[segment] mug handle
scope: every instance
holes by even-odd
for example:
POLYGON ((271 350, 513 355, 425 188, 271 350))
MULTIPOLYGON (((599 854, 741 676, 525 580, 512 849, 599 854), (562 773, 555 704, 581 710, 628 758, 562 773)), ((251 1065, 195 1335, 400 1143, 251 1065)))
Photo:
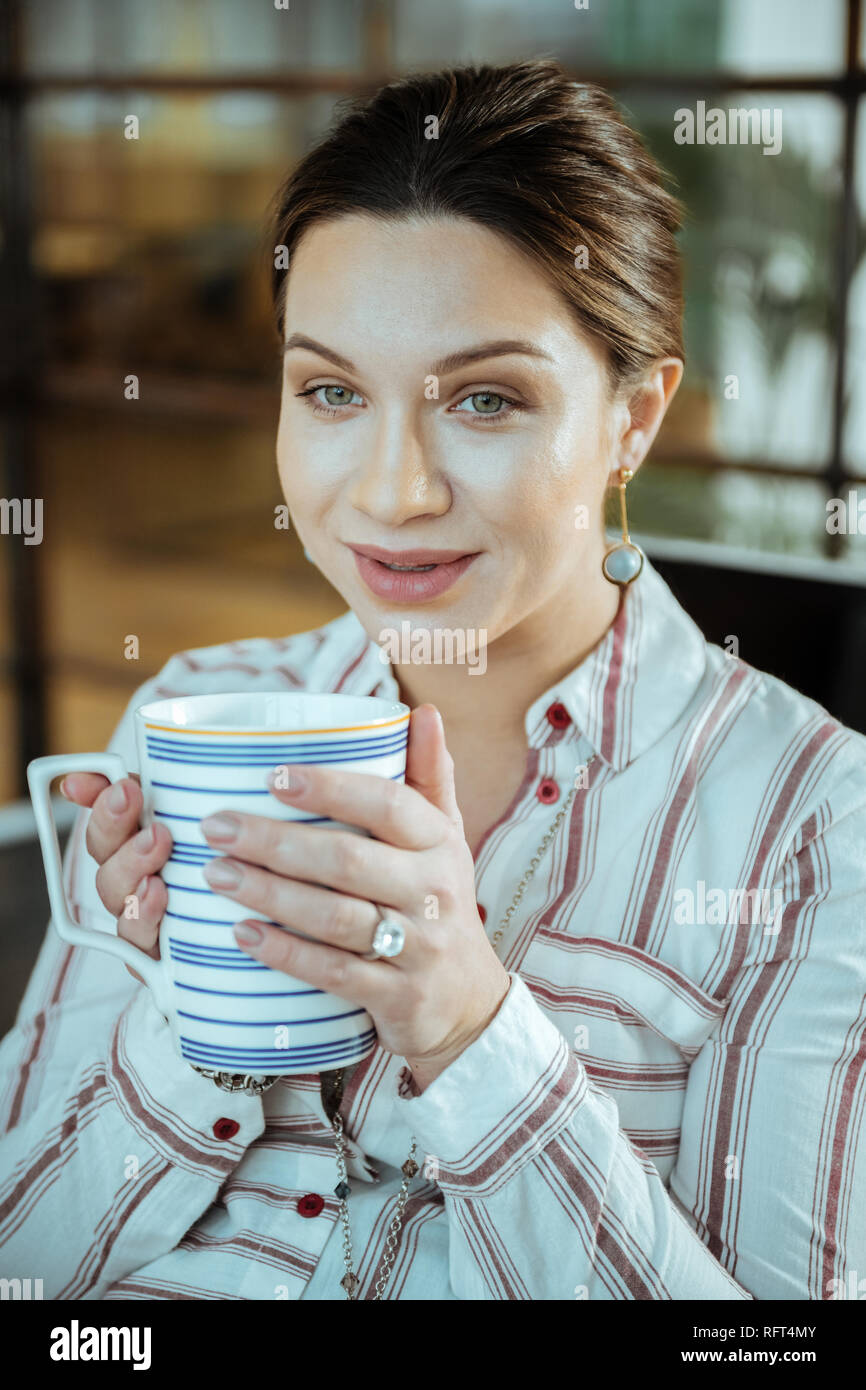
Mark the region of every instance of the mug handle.
POLYGON ((102 752, 37 757, 28 764, 27 777, 44 863, 53 924, 62 939, 73 944, 99 948, 115 956, 139 973, 152 992, 158 1007, 165 1015, 164 982, 161 961, 155 960, 121 937, 81 926, 73 920, 67 903, 63 881, 62 863, 49 790, 51 781, 60 774, 84 771, 101 773, 113 783, 128 776, 122 756, 114 753, 102 752))

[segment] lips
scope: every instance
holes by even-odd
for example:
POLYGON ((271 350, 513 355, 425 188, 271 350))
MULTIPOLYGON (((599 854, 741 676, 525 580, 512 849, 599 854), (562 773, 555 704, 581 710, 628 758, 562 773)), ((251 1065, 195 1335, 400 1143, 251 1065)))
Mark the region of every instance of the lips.
POLYGON ((350 546, 355 556, 356 566, 363 581, 376 596, 394 602, 422 602, 438 596, 450 589, 477 557, 477 553, 468 553, 457 550, 443 550, 421 549, 394 551, 372 546, 350 546), (430 566, 424 569, 393 569, 388 566, 430 566))

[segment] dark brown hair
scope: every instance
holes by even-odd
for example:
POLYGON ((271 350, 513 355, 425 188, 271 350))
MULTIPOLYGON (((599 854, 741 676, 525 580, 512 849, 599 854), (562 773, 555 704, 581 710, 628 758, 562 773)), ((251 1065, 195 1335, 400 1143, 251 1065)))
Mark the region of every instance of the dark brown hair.
MULTIPOLYGON (((557 60, 542 58, 501 66, 462 66, 432 73, 412 74, 381 87, 372 97, 341 101, 335 125, 292 171, 272 201, 271 243, 288 249, 288 266, 302 234, 314 223, 357 212, 388 219, 416 216, 464 216, 503 235, 529 255, 550 277, 576 315, 578 326, 606 344, 611 390, 631 387, 659 355, 685 358, 682 337, 682 275, 676 235, 682 220, 682 205, 663 185, 663 172, 601 86, 571 82, 557 60), (587 247, 587 268, 575 268, 576 247, 587 247), (432 116, 438 117, 438 138, 426 138, 432 116)), ((273 268, 272 291, 278 335, 282 338, 287 269, 273 268)))

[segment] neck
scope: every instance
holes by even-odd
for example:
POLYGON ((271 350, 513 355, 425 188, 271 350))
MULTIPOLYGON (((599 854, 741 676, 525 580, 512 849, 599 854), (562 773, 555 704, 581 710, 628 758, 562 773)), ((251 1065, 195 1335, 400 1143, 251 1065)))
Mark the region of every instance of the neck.
POLYGON ((575 579, 546 603, 486 647, 486 667, 481 663, 476 671, 468 664, 427 662, 393 665, 402 701, 412 707, 429 701, 436 705, 442 716, 447 736, 456 740, 477 738, 481 733, 494 739, 525 738, 525 715, 532 702, 580 663, 600 641, 616 617, 622 594, 599 573, 598 579, 583 584, 575 579))

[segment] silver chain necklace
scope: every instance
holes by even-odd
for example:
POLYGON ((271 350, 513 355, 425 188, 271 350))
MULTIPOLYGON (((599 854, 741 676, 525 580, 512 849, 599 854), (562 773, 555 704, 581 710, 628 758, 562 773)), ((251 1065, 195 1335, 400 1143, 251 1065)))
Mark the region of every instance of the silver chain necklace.
MULTIPOLYGON (((350 1189, 347 1176, 343 1123, 339 1109, 343 1092, 344 1068, 333 1072, 333 1085, 328 1098, 334 1109, 331 1121, 336 1137, 336 1159, 339 1181, 334 1191, 340 1203, 345 1274, 340 1281, 348 1300, 355 1300, 360 1283, 358 1275, 352 1270, 353 1259, 348 1208, 350 1189)), ((373 1301, 382 1299, 395 1255, 410 1183, 419 1170, 415 1157, 417 1142, 413 1134, 408 1156, 401 1169, 403 1177, 395 1212, 389 1230, 373 1301)), ((490 940, 495 952, 527 887, 570 808, 578 788, 575 783, 541 842, 518 886, 507 910, 490 940)), ((574 771, 588 768, 598 755, 594 753, 586 761, 578 764, 574 771)))

